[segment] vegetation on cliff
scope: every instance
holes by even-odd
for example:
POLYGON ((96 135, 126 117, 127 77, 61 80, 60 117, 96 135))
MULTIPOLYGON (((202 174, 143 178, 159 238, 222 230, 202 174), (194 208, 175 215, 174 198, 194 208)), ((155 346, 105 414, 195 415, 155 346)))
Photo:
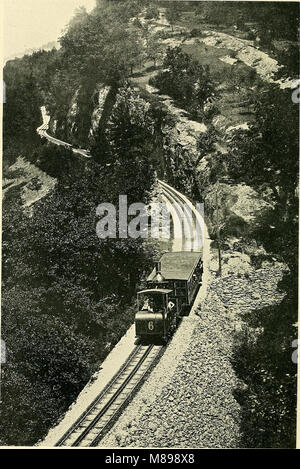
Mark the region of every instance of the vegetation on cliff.
MULTIPOLYGON (((145 140, 137 125, 128 134, 124 128, 126 121, 121 107, 114 123, 115 146, 105 148, 101 165, 95 161, 85 162, 68 150, 50 145, 40 140, 36 133, 41 118, 39 106, 45 103, 63 122, 75 90, 84 82, 87 86, 80 88, 82 121, 91 110, 91 106, 84 107, 86 99, 98 80, 106 77, 93 74, 106 62, 107 68, 103 72, 111 84, 113 80, 112 76, 125 71, 118 59, 122 51, 124 35, 131 41, 135 40, 131 32, 122 34, 121 24, 125 24, 129 17, 124 18, 120 8, 109 7, 101 20, 105 29, 101 32, 99 17, 87 16, 83 11, 74 20, 62 42, 62 50, 37 53, 7 64, 5 71, 7 86, 7 101, 4 120, 4 160, 7 168, 21 154, 48 174, 57 179, 54 191, 34 204, 30 215, 25 211, 21 197, 22 186, 7 190, 3 206, 3 274, 2 297, 2 337, 5 341, 7 361, 2 370, 1 391, 2 402, 1 409, 0 438, 1 444, 16 445, 31 445, 44 435, 73 401, 101 362, 133 321, 136 285, 149 270, 156 251, 153 245, 142 239, 99 239, 96 233, 96 208, 102 202, 118 203, 119 194, 126 193, 131 200, 148 203, 154 180, 154 164, 147 158, 149 139, 145 140), (100 39, 106 41, 106 48, 116 46, 116 56, 109 61, 102 54, 102 61, 81 70, 76 70, 77 64, 91 58, 87 42, 81 50, 73 50, 73 40, 78 43, 82 34, 86 41, 91 27, 100 34, 94 41, 97 51, 100 39), (105 37, 109 21, 115 25, 118 17, 118 30, 115 37, 105 37), (114 161, 114 167, 104 166, 104 161, 114 161), (66 55, 74 53, 69 62, 65 62, 66 55)), ((84 134, 83 127, 79 132, 79 136, 84 134)))
MULTIPOLYGON (((149 167, 147 180, 140 185, 137 171, 133 180, 131 169, 123 166, 120 174, 102 168, 95 162, 87 166, 81 162, 71 169, 61 168, 55 190, 34 205, 33 214, 29 219, 15 191, 8 192, 4 201, 3 232, 2 336, 7 346, 7 362, 3 368, 1 418, 0 431, 2 444, 30 445, 43 435, 75 398, 99 364, 132 323, 134 315, 133 300, 137 283, 150 268, 155 249, 143 239, 98 239, 96 232, 96 207, 102 202, 116 202, 124 187, 123 179, 133 182, 137 185, 127 184, 127 194, 133 198, 135 189, 139 188, 139 200, 148 201, 154 178, 149 167)), ((52 153, 57 162, 62 155, 53 148, 52 153)))
POLYGON ((238 376, 247 384, 246 388, 237 390, 237 396, 242 405, 243 417, 242 423, 243 437, 243 445, 253 447, 295 447, 296 427, 297 366, 292 360, 292 343, 297 337, 298 286, 298 197, 297 193, 298 181, 298 140, 299 118, 297 106, 291 101, 290 90, 284 91, 276 87, 269 87, 258 99, 256 105, 256 121, 248 131, 234 135, 231 142, 231 151, 228 155, 228 167, 230 176, 236 180, 243 181, 262 192, 270 190, 269 198, 274 201, 274 208, 266 215, 262 215, 250 235, 269 253, 287 265, 287 270, 277 289, 286 294, 280 305, 249 312, 243 316, 248 327, 238 335, 234 361, 238 376))
MULTIPOLYGON (((250 122, 248 128, 227 134, 214 126, 215 109, 206 109, 210 98, 219 99, 224 83, 214 74, 185 47, 168 48, 161 71, 151 80, 161 93, 168 94, 196 120, 207 119, 208 131, 190 139, 195 150, 192 156, 188 145, 171 144, 178 120, 173 120, 157 98, 152 100, 145 92, 143 101, 127 82, 146 56, 156 65, 157 36, 151 35, 137 16, 145 4, 148 19, 158 20, 156 2, 100 1, 90 15, 83 9, 79 10, 61 39, 61 50, 42 51, 8 63, 4 71, 8 100, 4 108, 4 172, 21 154, 57 180, 56 189, 34 205, 30 219, 24 211, 19 187, 7 190, 3 207, 3 270, 2 335, 7 347, 7 362, 3 368, 0 444, 32 444, 45 434, 67 408, 133 319, 133 295, 138 281, 148 269, 156 249, 142 240, 99 240, 96 234, 96 206, 102 202, 117 203, 119 194, 126 193, 130 202, 149 202, 156 172, 190 195, 206 202, 212 238, 219 232, 223 249, 227 249, 227 237, 238 234, 242 252, 252 240, 275 259, 285 262, 288 269, 279 287, 286 295, 279 306, 249 312, 243 316, 246 327, 237 337, 233 362, 238 376, 246 385, 236 390, 236 397, 242 408, 242 445, 256 447, 291 447, 295 446, 296 366, 291 360, 291 343, 296 338, 297 286, 297 238, 298 124, 297 105, 292 103, 290 93, 272 85, 260 86, 253 70, 245 72, 243 87, 251 75, 250 122), (68 150, 54 147, 39 140, 35 130, 40 123, 40 105, 46 104, 57 130, 57 136, 84 146, 88 142, 92 116, 100 86, 109 86, 109 98, 93 137, 92 151, 94 161, 82 162, 68 150), (246 185, 270 203, 271 210, 263 211, 251 226, 239 230, 240 217, 231 215, 229 207, 233 197, 228 183, 246 185), (217 226, 215 211, 223 201, 222 226, 217 226), (222 179, 227 189, 214 205, 222 179)), ((188 2, 174 9, 166 2, 166 17, 174 29, 187 23, 201 32, 204 21, 224 29, 235 25, 241 34, 260 36, 262 47, 270 51, 275 40, 295 41, 297 13, 293 5, 263 3, 256 9, 249 3, 237 6, 227 2, 188 2)), ((227 76, 233 88, 239 86, 243 79, 238 68, 227 76)), ((295 63, 287 53, 282 74, 294 75, 295 63)), ((254 254, 253 264, 262 261, 254 254)))

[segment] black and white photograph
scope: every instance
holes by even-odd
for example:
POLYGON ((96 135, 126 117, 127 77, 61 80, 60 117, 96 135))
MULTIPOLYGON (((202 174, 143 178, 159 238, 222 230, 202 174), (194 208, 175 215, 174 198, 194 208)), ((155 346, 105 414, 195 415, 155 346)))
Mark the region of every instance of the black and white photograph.
POLYGON ((139 0, 1 0, 2 37, 1 118, 2 149, 0 449, 100 449, 105 464, 144 465, 199 465, 199 449, 300 449, 300 428, 297 420, 298 318, 299 109, 300 97, 299 54, 299 1, 139 0))

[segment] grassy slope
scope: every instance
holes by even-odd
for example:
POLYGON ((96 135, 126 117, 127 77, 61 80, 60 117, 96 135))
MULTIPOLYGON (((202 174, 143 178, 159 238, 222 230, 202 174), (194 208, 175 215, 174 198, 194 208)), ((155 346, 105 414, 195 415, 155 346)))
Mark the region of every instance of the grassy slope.
MULTIPOLYGON (((230 125, 239 125, 253 120, 253 114, 251 108, 242 104, 245 100, 245 95, 250 85, 245 86, 243 83, 249 83, 250 77, 254 74, 256 83, 262 80, 257 74, 253 73, 253 69, 238 60, 234 65, 223 62, 220 58, 234 54, 233 50, 226 48, 221 48, 207 45, 201 42, 201 36, 191 43, 191 39, 183 40, 187 36, 181 34, 180 28, 184 29, 187 34, 194 28, 203 31, 224 31, 222 27, 219 28, 214 25, 196 22, 194 17, 190 12, 185 12, 180 20, 175 26, 174 33, 169 27, 165 26, 164 31, 171 39, 173 45, 181 45, 183 51, 191 55, 203 65, 208 65, 212 78, 216 85, 216 89, 219 93, 217 100, 217 105, 219 109, 219 113, 226 118, 230 125)), ((156 74, 161 67, 161 62, 158 61, 158 65, 154 71, 151 62, 145 64, 143 68, 139 69, 131 81, 140 88, 144 90, 150 78, 156 74)), ((239 32, 227 28, 226 33, 231 34, 236 37, 240 37, 239 32)), ((158 27, 161 24, 156 23, 158 27)))

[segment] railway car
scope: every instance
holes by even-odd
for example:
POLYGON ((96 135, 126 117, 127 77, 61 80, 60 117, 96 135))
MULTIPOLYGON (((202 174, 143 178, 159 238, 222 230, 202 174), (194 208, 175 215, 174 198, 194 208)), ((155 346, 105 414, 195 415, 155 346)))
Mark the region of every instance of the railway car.
POLYGON ((136 336, 142 338, 161 338, 165 343, 176 327, 177 321, 180 316, 186 314, 193 302, 202 279, 203 267, 202 252, 187 252, 169 252, 164 254, 159 261, 156 262, 154 267, 147 279, 147 289, 141 291, 137 293, 138 311, 135 316, 135 320, 136 336))

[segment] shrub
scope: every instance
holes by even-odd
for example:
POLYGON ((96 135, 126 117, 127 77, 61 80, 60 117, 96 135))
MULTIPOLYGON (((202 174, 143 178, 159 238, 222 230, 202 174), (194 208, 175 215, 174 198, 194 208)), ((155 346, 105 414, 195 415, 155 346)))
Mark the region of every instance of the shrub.
POLYGON ((159 17, 159 13, 158 8, 153 5, 150 5, 147 9, 145 14, 145 18, 148 19, 158 19, 159 17))
POLYGON ((202 31, 200 29, 194 28, 190 31, 189 35, 192 39, 194 37, 200 36, 202 35, 202 31))
POLYGON ((204 105, 213 92, 213 85, 210 76, 208 67, 204 67, 186 53, 182 51, 181 47, 169 48, 167 50, 163 64, 164 70, 151 80, 151 84, 159 89, 161 93, 167 94, 174 98, 180 106, 184 107, 190 113, 193 118, 201 118, 204 105))

